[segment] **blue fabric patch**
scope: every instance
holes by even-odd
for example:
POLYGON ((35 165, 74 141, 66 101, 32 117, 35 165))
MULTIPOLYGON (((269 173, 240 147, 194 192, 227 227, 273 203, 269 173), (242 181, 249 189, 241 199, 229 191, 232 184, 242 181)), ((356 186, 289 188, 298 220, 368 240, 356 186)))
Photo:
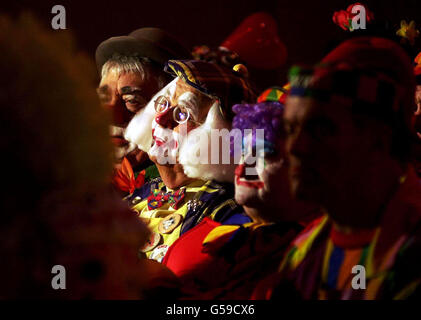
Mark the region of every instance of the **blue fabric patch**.
POLYGON ((344 250, 338 247, 335 247, 331 255, 329 263, 328 277, 327 282, 328 287, 332 288, 336 288, 338 275, 342 264, 344 259, 344 250))
POLYGON ((237 213, 227 218, 226 220, 220 222, 224 225, 241 225, 247 223, 252 222, 251 218, 248 216, 242 213, 237 213))

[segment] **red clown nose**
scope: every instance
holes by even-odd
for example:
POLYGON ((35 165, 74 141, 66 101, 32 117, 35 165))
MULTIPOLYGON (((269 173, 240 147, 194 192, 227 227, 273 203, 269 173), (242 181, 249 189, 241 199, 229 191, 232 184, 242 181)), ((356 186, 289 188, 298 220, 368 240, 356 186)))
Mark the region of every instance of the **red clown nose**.
POLYGON ((246 62, 248 66, 260 69, 274 69, 280 67, 285 63, 287 56, 287 52, 286 48, 279 38, 277 32, 277 24, 273 17, 266 13, 261 12, 252 14, 242 21, 242 22, 221 45, 221 46, 237 53, 242 60, 246 62))

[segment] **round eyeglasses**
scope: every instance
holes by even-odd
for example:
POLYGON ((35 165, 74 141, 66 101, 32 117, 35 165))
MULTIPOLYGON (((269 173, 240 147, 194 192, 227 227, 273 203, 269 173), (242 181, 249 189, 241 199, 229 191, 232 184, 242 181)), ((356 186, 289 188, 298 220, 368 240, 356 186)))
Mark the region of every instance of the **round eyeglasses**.
MULTIPOLYGON (((190 117, 190 113, 188 109, 182 106, 178 105, 177 104, 174 108, 173 113, 173 117, 176 122, 180 124, 182 124, 188 121, 190 117)), ((163 113, 172 107, 169 101, 166 97, 162 96, 159 96, 154 102, 155 111, 158 113, 163 113)))

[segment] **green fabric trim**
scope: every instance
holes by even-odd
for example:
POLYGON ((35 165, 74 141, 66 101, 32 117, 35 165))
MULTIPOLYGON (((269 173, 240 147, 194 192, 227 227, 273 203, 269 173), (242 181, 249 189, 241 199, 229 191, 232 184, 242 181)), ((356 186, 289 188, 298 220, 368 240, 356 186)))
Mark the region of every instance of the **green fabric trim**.
POLYGON ((155 178, 160 177, 159 171, 158 170, 156 166, 157 165, 152 165, 145 169, 145 181, 149 181, 155 178))
POLYGON ((366 259, 368 254, 369 248, 369 246, 366 246, 362 251, 359 262, 358 264, 363 265, 365 265, 366 259))

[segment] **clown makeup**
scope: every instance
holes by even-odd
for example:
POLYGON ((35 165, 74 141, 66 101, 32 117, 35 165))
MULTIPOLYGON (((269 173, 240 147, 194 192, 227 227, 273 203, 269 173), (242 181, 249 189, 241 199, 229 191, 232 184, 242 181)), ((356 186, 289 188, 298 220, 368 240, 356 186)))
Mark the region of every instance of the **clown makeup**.
MULTIPOLYGON (((136 144, 138 148, 147 152, 151 159, 157 166, 161 176, 165 175, 164 170, 181 170, 188 178, 207 180, 213 179, 225 182, 232 182, 234 177, 235 163, 226 164, 221 163, 213 164, 209 161, 205 163, 201 161, 202 150, 207 150, 210 157, 212 148, 211 139, 211 133, 213 129, 222 130, 229 130, 231 126, 223 117, 220 111, 220 105, 218 100, 207 96, 185 83, 183 79, 177 77, 169 84, 154 96, 144 109, 139 111, 128 126, 125 135, 126 139, 136 144), (181 105, 189 110, 189 120, 179 125, 174 119, 174 106, 181 105), (159 112, 166 106, 157 108, 155 102, 163 95, 169 103, 167 113, 159 112), (172 168, 174 162, 178 168, 172 168), (206 139, 196 139, 201 136, 206 139), (168 163, 161 166, 160 163, 168 163)), ((218 151, 222 154, 222 144, 220 142, 218 151)))
POLYGON ((154 99, 155 116, 152 122, 152 144, 149 151, 149 155, 153 161, 161 165, 174 164, 178 163, 178 157, 180 145, 186 138, 188 133, 202 124, 206 118, 207 113, 212 104, 212 99, 211 99, 185 83, 182 79, 179 79, 171 89, 165 94, 159 96, 154 99))
MULTIPOLYGON (((161 165, 169 164, 173 164, 177 163, 177 157, 179 145, 179 132, 177 132, 167 128, 165 128, 157 124, 155 119, 152 124, 152 145, 149 151, 149 156, 157 161, 161 165)), ((184 133, 186 131, 185 129, 181 131, 184 133)))
POLYGON ((236 170, 236 184, 240 186, 244 186, 249 188, 260 189, 264 187, 264 182, 260 179, 263 173, 265 168, 264 149, 264 140, 256 139, 256 141, 253 145, 253 136, 252 132, 250 132, 243 137, 243 141, 242 156, 236 170))
MULTIPOLYGON (((278 193, 287 190, 287 174, 284 164, 284 160, 280 152, 266 146, 266 148, 259 147, 259 141, 257 138, 255 143, 252 143, 252 134, 250 133, 244 137, 244 144, 242 157, 235 173, 235 198, 238 203, 245 206, 258 209, 263 208, 276 208, 283 207, 282 202, 284 198, 278 193), (272 195, 277 193, 276 197, 272 195)), ((260 145, 266 144, 275 146, 276 150, 281 148, 283 143, 279 139, 276 141, 260 141, 260 145)))
MULTIPOLYGON (((283 119, 284 107, 281 103, 268 101, 255 104, 241 104, 233 106, 233 110, 236 114, 233 121, 233 129, 242 132, 243 142, 241 159, 235 173, 235 200, 244 207, 245 212, 255 221, 264 221, 268 222, 281 221, 296 221, 307 214, 307 208, 303 209, 291 196, 288 178, 288 163, 285 152, 285 134, 283 128, 283 119), (259 131, 263 133, 259 136, 259 131)), ((231 152, 235 151, 235 137, 231 145, 231 152)))

